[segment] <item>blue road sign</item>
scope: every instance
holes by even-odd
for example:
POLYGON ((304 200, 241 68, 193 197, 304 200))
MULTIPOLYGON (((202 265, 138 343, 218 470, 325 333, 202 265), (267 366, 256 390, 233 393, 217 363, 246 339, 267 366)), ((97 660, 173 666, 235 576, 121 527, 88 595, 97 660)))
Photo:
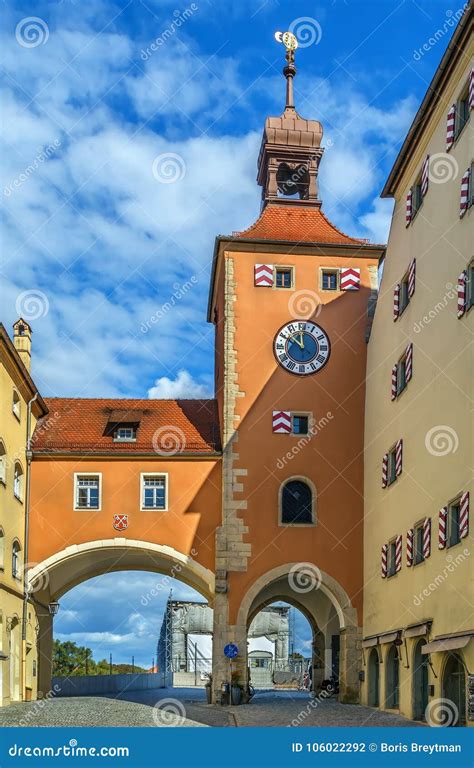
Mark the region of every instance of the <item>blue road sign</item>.
POLYGON ((238 647, 234 643, 230 643, 225 646, 224 650, 224 654, 227 658, 232 659, 238 656, 238 647))

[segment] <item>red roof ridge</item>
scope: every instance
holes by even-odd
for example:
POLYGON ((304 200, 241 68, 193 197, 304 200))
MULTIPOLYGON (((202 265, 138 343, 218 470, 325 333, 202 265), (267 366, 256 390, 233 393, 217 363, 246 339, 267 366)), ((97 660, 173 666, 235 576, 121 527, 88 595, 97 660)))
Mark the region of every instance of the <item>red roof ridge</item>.
POLYGON ((269 203, 263 210, 257 220, 248 228, 240 232, 234 232, 233 237, 237 239, 246 238, 277 240, 300 243, 331 243, 353 245, 367 245, 370 240, 359 238, 354 238, 346 234, 330 221, 318 206, 306 205, 286 205, 278 203, 269 203))

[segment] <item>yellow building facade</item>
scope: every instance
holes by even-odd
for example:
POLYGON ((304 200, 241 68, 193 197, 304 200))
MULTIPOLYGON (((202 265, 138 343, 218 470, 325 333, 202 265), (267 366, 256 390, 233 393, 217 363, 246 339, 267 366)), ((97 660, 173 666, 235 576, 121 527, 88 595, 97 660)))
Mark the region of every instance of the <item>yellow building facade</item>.
POLYGON ((37 636, 38 628, 34 609, 31 602, 25 600, 25 565, 28 561, 25 537, 29 490, 29 467, 27 445, 38 419, 46 414, 47 410, 29 374, 31 347, 31 327, 21 319, 14 325, 14 338, 13 343, 4 327, 0 323, 0 398, 1 406, 0 429, 0 705, 36 698, 38 661, 37 654, 37 636))
POLYGON ((361 702, 401 713, 407 717, 442 724, 468 724, 473 716, 474 652, 472 526, 469 532, 469 505, 472 498, 473 432, 472 407, 474 372, 472 355, 474 210, 473 205, 473 17, 472 8, 465 13, 442 60, 387 181, 383 194, 396 200, 377 305, 368 348, 365 430, 364 604, 363 665, 361 675, 361 702))

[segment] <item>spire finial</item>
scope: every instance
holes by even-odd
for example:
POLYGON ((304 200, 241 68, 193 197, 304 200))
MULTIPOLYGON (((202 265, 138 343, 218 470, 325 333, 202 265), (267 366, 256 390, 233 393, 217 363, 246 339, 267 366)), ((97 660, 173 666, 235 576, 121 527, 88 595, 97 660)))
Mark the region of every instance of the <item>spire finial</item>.
POLYGON ((286 79, 286 102, 285 109, 295 109, 293 89, 293 79, 296 74, 296 67, 294 63, 294 53, 298 46, 298 42, 296 36, 292 33, 288 31, 286 32, 276 32, 275 37, 276 41, 285 45, 286 53, 286 58, 287 64, 283 70, 283 73, 286 79))

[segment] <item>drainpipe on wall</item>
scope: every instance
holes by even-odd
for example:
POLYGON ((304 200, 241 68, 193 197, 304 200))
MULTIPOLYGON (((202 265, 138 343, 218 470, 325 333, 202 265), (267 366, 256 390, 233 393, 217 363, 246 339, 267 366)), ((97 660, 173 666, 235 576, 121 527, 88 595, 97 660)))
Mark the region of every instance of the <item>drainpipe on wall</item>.
POLYGON ((38 391, 28 403, 27 408, 26 441, 26 467, 25 490, 25 514, 24 527, 23 590, 22 634, 22 700, 26 702, 26 652, 27 630, 28 592, 28 577, 27 566, 29 561, 28 548, 29 522, 30 500, 30 476, 32 455, 31 446, 31 422, 32 406, 38 397, 38 391))

